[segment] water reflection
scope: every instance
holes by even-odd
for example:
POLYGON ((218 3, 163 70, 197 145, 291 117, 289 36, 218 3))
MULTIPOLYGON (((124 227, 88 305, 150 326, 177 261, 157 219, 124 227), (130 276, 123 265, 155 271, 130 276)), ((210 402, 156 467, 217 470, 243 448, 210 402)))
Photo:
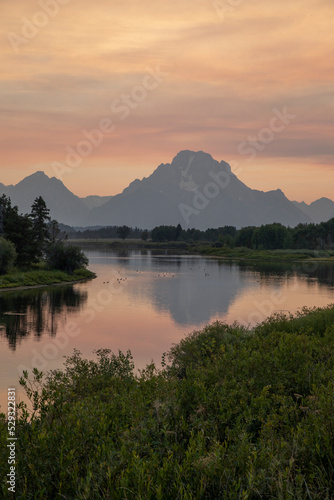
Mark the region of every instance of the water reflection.
POLYGON ((156 311, 169 313, 176 324, 183 325, 192 325, 210 321, 211 317, 218 314, 223 315, 227 312, 230 304, 241 291, 253 285, 248 280, 244 278, 237 265, 233 264, 218 266, 216 261, 206 261, 184 257, 164 258, 152 257, 152 273, 145 279, 133 279, 128 290, 134 300, 140 297, 150 301, 156 311))
POLYGON ((0 293, 0 333, 1 337, 7 338, 11 350, 15 350, 18 344, 26 337, 33 334, 36 339, 40 338, 44 334, 56 336, 59 320, 65 321, 68 313, 81 309, 87 300, 87 291, 81 291, 69 285, 68 286, 50 287, 44 288, 0 293))
MULTIPOLYGON (((214 318, 227 316, 232 306, 239 298, 247 295, 249 304, 242 304, 250 311, 258 309, 258 297, 263 300, 262 295, 281 292, 285 296, 284 310, 291 307, 294 311, 294 296, 298 289, 299 299, 303 297, 306 289, 310 288, 309 294, 318 293, 323 287, 327 290, 334 287, 334 265, 320 262, 280 263, 255 263, 223 261, 215 259, 181 255, 170 255, 166 252, 155 252, 129 251, 112 252, 104 251, 105 261, 98 252, 90 254, 91 262, 99 264, 99 268, 106 274, 115 265, 123 275, 133 277, 126 293, 133 303, 146 303, 158 313, 168 313, 177 326, 198 325, 211 322, 214 318)), ((240 314, 235 319, 239 320, 240 314)))
POLYGON ((250 273, 257 272, 260 279, 263 283, 274 278, 282 278, 286 279, 295 277, 304 278, 306 282, 313 283, 316 281, 320 284, 324 285, 327 287, 334 288, 334 263, 329 262, 311 261, 304 261, 306 262, 288 263, 281 262, 275 263, 270 262, 252 263, 238 262, 238 266, 242 271, 250 273))

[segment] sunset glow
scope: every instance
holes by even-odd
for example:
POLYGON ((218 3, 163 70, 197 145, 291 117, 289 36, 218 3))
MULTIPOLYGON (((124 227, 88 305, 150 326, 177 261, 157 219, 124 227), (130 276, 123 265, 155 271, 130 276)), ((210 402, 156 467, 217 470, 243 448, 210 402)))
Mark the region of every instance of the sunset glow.
POLYGON ((1 2, 1 128, 0 141, 2 154, 0 183, 14 184, 37 170, 44 170, 47 175, 59 177, 69 189, 79 196, 117 194, 136 178, 148 177, 160 163, 169 163, 180 150, 206 151, 216 159, 231 162, 241 180, 253 188, 267 190, 281 188, 289 199, 310 202, 323 196, 333 198, 334 173, 333 146, 334 77, 333 58, 334 38, 333 25, 334 5, 331 0, 295 0, 283 3, 272 0, 232 1, 154 2, 150 0, 115 2, 100 0, 94 3, 83 0, 18 0, 1 2), (76 151, 90 136, 91 150, 81 149, 79 164, 70 167, 66 158, 69 151, 76 151), (272 122, 278 112, 289 117, 286 122, 272 122))

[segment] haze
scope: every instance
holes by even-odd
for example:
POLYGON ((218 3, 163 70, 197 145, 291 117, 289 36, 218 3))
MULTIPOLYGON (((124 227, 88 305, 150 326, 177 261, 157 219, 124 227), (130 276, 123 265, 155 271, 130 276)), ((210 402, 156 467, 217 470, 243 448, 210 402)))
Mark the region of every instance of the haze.
POLYGON ((162 2, 126 0, 122 2, 75 0, 18 0, 1 3, 1 119, 0 142, 2 154, 0 183, 15 184, 38 169, 62 179, 77 196, 117 194, 135 178, 147 176, 161 163, 169 162, 179 150, 205 150, 218 160, 226 160, 237 171, 238 177, 250 187, 263 190, 281 188, 289 199, 310 202, 322 196, 333 197, 334 174, 333 153, 333 25, 334 3, 330 0, 295 0, 283 3, 272 0, 178 1, 162 2), (105 126, 102 139, 76 166, 61 173, 55 164, 65 164, 66 148, 74 148, 86 138, 83 131, 95 130, 102 122, 105 126), (286 123, 272 121, 275 115, 275 111, 290 116, 286 123), (249 140, 258 140, 253 153, 249 152, 249 140))

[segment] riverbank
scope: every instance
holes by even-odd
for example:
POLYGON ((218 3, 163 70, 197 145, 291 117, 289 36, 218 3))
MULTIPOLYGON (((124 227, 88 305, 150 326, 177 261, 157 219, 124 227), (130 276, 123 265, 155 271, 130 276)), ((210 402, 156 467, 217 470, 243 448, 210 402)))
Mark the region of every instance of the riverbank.
POLYGON ((267 250, 255 250, 243 247, 229 248, 226 247, 218 248, 206 245, 198 247, 197 251, 200 255, 217 257, 228 260, 242 260, 268 262, 283 262, 312 261, 319 261, 334 262, 334 251, 326 250, 291 249, 267 250))
MULTIPOLYGON (((295 315, 276 315, 253 329, 216 322, 199 331, 191 333, 163 356, 163 370, 157 370, 153 363, 136 375, 130 352, 113 354, 107 349, 96 350, 96 361, 84 359, 78 351, 67 357, 63 370, 43 375, 36 369, 32 375, 25 373, 20 382, 26 390, 33 408, 28 414, 19 407, 15 430, 17 438, 17 499, 22 500, 52 498, 56 497, 124 500, 130 498, 161 499, 182 498, 186 500, 216 498, 233 500, 262 498, 331 499, 334 486, 333 415, 334 345, 334 306, 320 309, 305 310, 295 315)), ((6 465, 8 456, 8 424, 3 414, 0 418, 0 462, 6 465)), ((5 496, 6 487, 3 483, 2 491, 5 496)))
POLYGON ((27 271, 17 272, 0 276, 0 292, 6 291, 40 287, 54 285, 73 284, 95 278, 96 274, 84 268, 81 269, 77 270, 72 274, 70 274, 57 270, 51 270, 39 269, 27 271))
POLYGON ((115 250, 154 250, 158 251, 162 250, 189 255, 197 255, 215 257, 228 260, 239 260, 271 262, 281 262, 318 261, 334 262, 334 251, 330 250, 289 249, 271 250, 256 250, 243 247, 230 248, 222 246, 199 243, 197 244, 180 241, 172 242, 157 242, 137 240, 103 239, 81 239, 79 240, 70 240, 71 244, 94 248, 102 246, 115 250))

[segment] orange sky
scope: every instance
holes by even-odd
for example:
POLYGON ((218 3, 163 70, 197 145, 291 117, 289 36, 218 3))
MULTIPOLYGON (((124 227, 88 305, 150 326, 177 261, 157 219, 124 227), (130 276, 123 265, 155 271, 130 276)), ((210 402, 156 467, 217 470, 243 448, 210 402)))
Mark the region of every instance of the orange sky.
POLYGON ((0 104, 1 183, 14 184, 39 169, 63 179, 65 185, 79 196, 117 194, 133 180, 147 176, 161 163, 168 163, 182 149, 200 150, 210 153, 215 159, 231 162, 238 171, 238 177, 251 187, 264 190, 281 188, 290 199, 311 201, 322 196, 334 198, 333 84, 334 36, 333 26, 334 0, 207 0, 157 2, 152 0, 118 2, 107 0, 3 0, 0 5, 1 51, 0 104), (76 166, 70 166, 66 160, 68 147, 81 150, 76 166), (91 138, 96 144, 87 143, 85 133, 102 126, 103 131, 91 138), (280 121, 274 117, 285 110, 285 118, 280 121))

